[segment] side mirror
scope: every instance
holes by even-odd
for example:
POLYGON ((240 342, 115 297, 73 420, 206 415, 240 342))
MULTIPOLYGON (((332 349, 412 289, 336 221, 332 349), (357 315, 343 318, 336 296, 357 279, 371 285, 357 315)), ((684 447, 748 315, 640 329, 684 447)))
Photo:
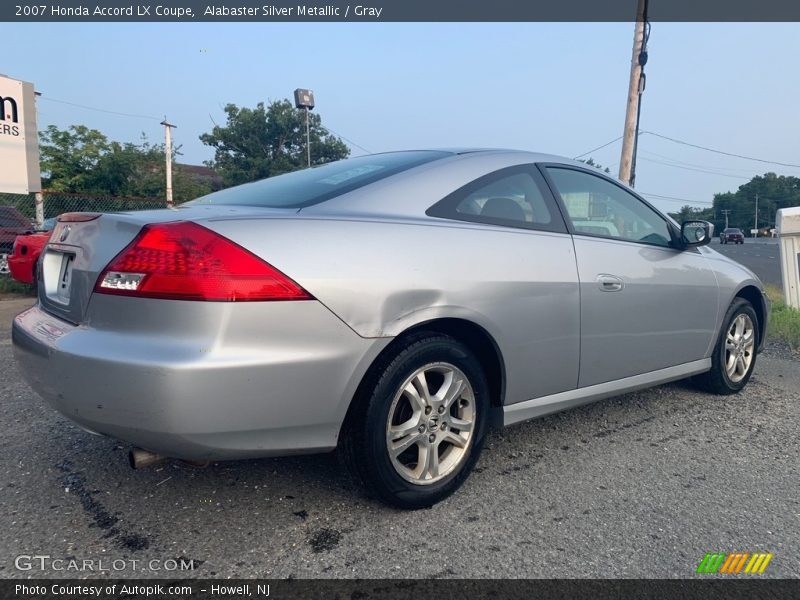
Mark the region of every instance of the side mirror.
POLYGON ((681 226, 681 240, 685 248, 697 247, 709 244, 713 236, 713 231, 714 227, 712 223, 701 220, 684 221, 681 226))

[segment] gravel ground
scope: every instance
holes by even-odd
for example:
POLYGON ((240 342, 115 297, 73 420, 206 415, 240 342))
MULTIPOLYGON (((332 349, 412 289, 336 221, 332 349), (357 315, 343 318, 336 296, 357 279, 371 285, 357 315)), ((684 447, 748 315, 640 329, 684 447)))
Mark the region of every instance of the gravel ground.
POLYGON ((431 509, 408 513, 383 506, 355 488, 333 455, 220 463, 202 470, 171 461, 154 470, 134 472, 126 465, 127 446, 82 432, 46 406, 19 377, 13 360, 8 329, 11 315, 22 310, 29 300, 0 301, 0 380, 3 436, 0 440, 0 577, 84 576, 164 577, 171 560, 193 560, 195 569, 180 575, 202 577, 417 577, 691 577, 705 552, 762 551, 776 554, 763 577, 800 577, 800 472, 800 364, 776 344, 759 358, 751 384, 738 396, 720 397, 702 394, 683 381, 615 398, 491 434, 475 473, 455 495, 431 509), (16 556, 38 554, 58 559, 93 560, 95 571, 16 570, 16 556))

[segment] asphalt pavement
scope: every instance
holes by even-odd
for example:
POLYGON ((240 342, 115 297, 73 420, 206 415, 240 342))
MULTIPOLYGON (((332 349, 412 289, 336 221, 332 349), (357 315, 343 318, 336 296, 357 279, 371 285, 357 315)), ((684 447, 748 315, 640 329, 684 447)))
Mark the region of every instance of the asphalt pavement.
POLYGON ((263 577, 267 578, 590 577, 692 577, 706 552, 771 552, 775 555, 762 577, 800 577, 800 441, 800 365, 778 346, 759 358, 753 378, 743 393, 725 398, 697 392, 689 383, 679 382, 615 398, 491 434, 475 472, 455 495, 430 509, 410 512, 387 508, 355 487, 334 454, 327 455, 220 463, 201 469, 171 461, 153 470, 134 471, 127 465, 127 445, 83 432, 47 406, 20 378, 13 359, 9 331, 11 316, 26 307, 31 300, 0 300, 0 427, 0 577, 263 577))

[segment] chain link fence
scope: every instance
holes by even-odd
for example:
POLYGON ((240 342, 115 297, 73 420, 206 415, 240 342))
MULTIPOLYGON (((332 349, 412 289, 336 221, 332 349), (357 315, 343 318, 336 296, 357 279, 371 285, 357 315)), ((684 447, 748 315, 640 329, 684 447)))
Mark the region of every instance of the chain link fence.
POLYGON ((117 212, 167 208, 167 203, 164 198, 142 197, 127 197, 45 191, 40 196, 41 204, 37 207, 37 194, 24 195, 0 193, 0 276, 8 274, 7 256, 11 253, 13 242, 17 234, 25 230, 41 229, 44 221, 68 212, 117 212))
MULTIPOLYGON (((42 194, 42 218, 46 219, 54 217, 66 212, 111 212, 130 211, 165 208, 167 204, 165 198, 145 197, 131 197, 60 192, 45 190, 42 194)), ((22 195, 0 193, 0 206, 10 206, 15 208, 24 216, 36 222, 36 194, 22 195)))

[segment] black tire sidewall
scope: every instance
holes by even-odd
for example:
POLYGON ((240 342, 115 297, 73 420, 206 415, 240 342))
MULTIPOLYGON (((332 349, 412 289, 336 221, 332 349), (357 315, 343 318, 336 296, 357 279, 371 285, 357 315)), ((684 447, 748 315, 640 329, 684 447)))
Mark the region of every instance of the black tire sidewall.
POLYGON ((760 334, 758 318, 752 305, 745 300, 739 298, 731 304, 726 316, 715 351, 714 366, 717 375, 726 388, 733 392, 743 389, 748 382, 753 372, 756 363, 758 343, 760 334), (745 376, 738 382, 730 381, 725 366, 726 341, 727 333, 736 317, 743 313, 747 315, 753 323, 755 340, 752 361, 745 376))
POLYGON ((363 469, 370 485, 381 497, 394 504, 406 508, 421 508, 439 501, 457 489, 470 472, 480 453, 487 428, 489 409, 489 393, 485 375, 479 361, 463 344, 448 336, 432 335, 415 341, 407 346, 388 364, 372 390, 367 403, 363 426, 364 443, 362 447, 365 452, 363 469), (427 485, 415 485, 402 478, 392 465, 386 445, 385 430, 392 402, 401 384, 415 371, 424 365, 438 362, 450 363, 462 371, 472 387, 475 399, 476 423, 468 456, 458 468, 440 481, 427 485))

